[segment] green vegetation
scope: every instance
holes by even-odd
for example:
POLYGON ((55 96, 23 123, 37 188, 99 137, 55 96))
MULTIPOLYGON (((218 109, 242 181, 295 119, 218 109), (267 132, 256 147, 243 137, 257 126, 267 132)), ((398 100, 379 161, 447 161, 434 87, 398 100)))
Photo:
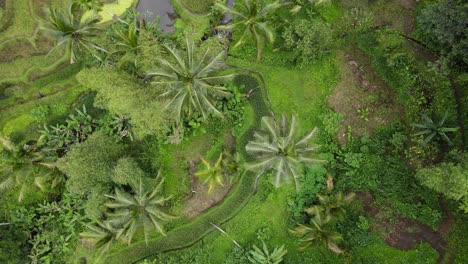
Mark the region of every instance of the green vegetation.
POLYGON ((169 26, 144 19, 154 10, 140 14, 133 9, 138 1, 90 0, 59 1, 0 0, 0 199, 0 263, 243 263, 463 263, 466 259, 468 198, 466 145, 467 101, 466 24, 468 13, 462 0, 387 1, 259 0, 219 1, 171 0, 161 4, 172 4, 176 13, 172 32, 163 32, 169 26))

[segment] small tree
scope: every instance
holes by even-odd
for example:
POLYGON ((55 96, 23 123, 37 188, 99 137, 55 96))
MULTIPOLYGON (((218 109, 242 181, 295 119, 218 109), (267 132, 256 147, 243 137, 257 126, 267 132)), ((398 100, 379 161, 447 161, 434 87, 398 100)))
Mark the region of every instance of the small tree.
POLYGON ((223 156, 222 152, 216 161, 212 166, 210 162, 202 158, 202 161, 205 166, 204 170, 195 173, 195 175, 199 177, 204 183, 209 185, 208 192, 211 192, 214 186, 218 184, 223 187, 224 187, 223 181, 224 175, 224 170, 222 166, 223 156))

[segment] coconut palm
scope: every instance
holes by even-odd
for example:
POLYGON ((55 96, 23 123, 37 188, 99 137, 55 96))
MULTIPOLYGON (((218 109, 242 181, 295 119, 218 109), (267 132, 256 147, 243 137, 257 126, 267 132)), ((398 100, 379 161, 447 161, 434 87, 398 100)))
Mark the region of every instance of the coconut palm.
POLYGON ((319 206, 315 206, 310 209, 308 213, 314 215, 310 222, 310 225, 304 225, 300 224, 296 227, 289 231, 299 237, 302 244, 302 250, 312 245, 325 245, 329 249, 338 254, 344 252, 339 248, 337 244, 342 240, 342 236, 338 232, 334 231, 334 226, 335 220, 332 215, 326 213, 324 209, 319 206))
MULTIPOLYGON (((353 200, 356 194, 352 193, 345 195, 341 192, 338 192, 337 194, 325 196, 323 195, 317 195, 320 203, 326 215, 330 215, 333 220, 339 221, 344 219, 346 214, 346 208, 353 200)), ((310 208, 306 208, 304 211, 311 215, 315 214, 317 209, 315 206, 310 208)))
POLYGON ((195 173, 195 175, 199 177, 204 183, 209 185, 208 192, 210 193, 214 186, 218 184, 222 186, 224 186, 223 181, 224 171, 222 161, 223 163, 223 154, 221 153, 218 158, 214 165, 213 165, 208 161, 202 158, 202 161, 205 166, 204 170, 195 173))
POLYGON ((453 128, 445 127, 444 124, 448 117, 448 111, 446 111, 443 117, 440 121, 436 122, 431 119, 428 115, 424 114, 421 115, 423 119, 423 123, 414 123, 410 125, 421 130, 413 134, 413 136, 417 136, 424 135, 425 138, 422 144, 424 146, 432 140, 433 138, 437 137, 445 141, 450 145, 453 144, 449 138, 446 133, 451 132, 456 132, 458 129, 458 127, 453 128))
POLYGON ((28 187, 33 181, 36 186, 42 190, 44 188, 44 184, 48 176, 53 173, 53 170, 49 169, 52 166, 48 163, 42 162, 45 158, 42 154, 35 152, 35 148, 32 144, 30 145, 26 144, 21 147, 16 145, 9 139, 4 137, 0 137, 0 141, 2 145, 3 149, 0 153, 0 191, 5 191, 15 187, 19 187, 18 201, 21 202, 28 187))
POLYGON ((103 52, 107 51, 93 43, 90 39, 99 35, 101 31, 97 24, 98 24, 101 18, 93 14, 93 15, 87 18, 83 18, 84 13, 82 9, 73 7, 71 4, 65 12, 60 12, 53 8, 49 8, 48 23, 42 26, 42 30, 46 31, 50 35, 59 41, 49 53, 58 47, 65 46, 70 50, 70 63, 72 64, 76 61, 78 52, 84 50, 89 52, 98 59, 100 59, 94 52, 95 49, 103 52))
POLYGON ((274 42, 274 32, 269 23, 269 19, 274 12, 286 4, 279 1, 275 1, 267 4, 262 0, 243 0, 240 4, 233 7, 229 7, 220 1, 216 2, 215 6, 222 12, 233 16, 234 22, 230 24, 218 26, 217 28, 223 30, 231 30, 238 29, 242 32, 241 36, 234 46, 234 48, 243 44, 246 40, 249 37, 253 38, 257 49, 257 60, 260 60, 262 51, 265 44, 274 42))
MULTIPOLYGON (((107 208, 113 210, 108 215, 110 224, 122 230, 118 237, 125 237, 129 244, 131 240, 138 229, 142 228, 145 236, 145 241, 147 242, 149 232, 154 228, 160 233, 165 235, 162 223, 163 222, 173 219, 174 217, 164 212, 162 207, 171 197, 164 197, 160 194, 163 181, 162 179, 153 190, 147 190, 144 186, 142 178, 140 177, 138 186, 133 186, 133 193, 128 193, 117 188, 114 195, 105 195, 113 201, 104 204, 107 208)), ((158 179, 160 178, 158 173, 158 179)))
POLYGON ((113 226, 110 222, 106 221, 96 220, 94 224, 86 224, 87 229, 88 230, 80 234, 83 238, 88 239, 94 243, 94 247, 99 250, 101 254, 107 251, 114 242, 118 240, 121 230, 119 230, 113 226))
POLYGON ((116 42, 116 50, 111 53, 113 54, 120 55, 121 57, 119 60, 118 66, 120 67, 126 63, 131 61, 137 53, 139 46, 139 34, 137 26, 136 21, 135 21, 126 26, 117 26, 113 27, 113 36, 116 42))
POLYGON ((276 247, 271 253, 264 241, 262 241, 262 249, 259 248, 255 245, 253 245, 253 249, 249 251, 249 254, 248 259, 250 263, 257 264, 278 264, 282 262, 283 261, 283 257, 287 254, 287 250, 284 249, 284 245, 283 245, 279 248, 276 247))
POLYGON ((228 88, 222 85, 227 81, 231 80, 234 75, 230 74, 229 75, 219 73, 228 67, 223 62, 224 51, 211 58, 209 48, 202 52, 197 52, 194 42, 186 37, 186 51, 177 50, 171 47, 165 46, 171 59, 167 60, 162 58, 159 60, 160 64, 160 68, 155 71, 149 73, 148 75, 156 79, 152 83, 164 87, 164 93, 159 97, 170 100, 164 108, 173 112, 174 119, 179 123, 184 115, 191 116, 196 110, 205 118, 211 113, 222 117, 222 113, 216 108, 215 103, 217 99, 226 98, 232 95, 228 88))
POLYGON ((289 181, 292 177, 298 190, 299 186, 300 169, 303 164, 307 164, 322 163, 323 161, 312 157, 312 154, 317 151, 317 146, 309 144, 317 132, 316 127, 311 131, 301 138, 298 134, 299 124, 296 117, 292 116, 290 122, 284 113, 278 124, 272 116, 264 116, 261 121, 261 132, 254 132, 254 141, 249 141, 246 147, 246 151, 250 154, 256 157, 256 161, 247 165, 248 170, 262 169, 266 170, 270 169, 274 171, 274 183, 278 188, 284 180, 289 181))

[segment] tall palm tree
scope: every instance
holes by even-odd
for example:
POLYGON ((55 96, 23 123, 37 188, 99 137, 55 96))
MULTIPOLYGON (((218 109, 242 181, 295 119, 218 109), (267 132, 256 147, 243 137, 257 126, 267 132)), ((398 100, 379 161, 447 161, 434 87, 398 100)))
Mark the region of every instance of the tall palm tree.
POLYGON ((195 173, 195 175, 199 177, 204 183, 209 185, 208 192, 210 193, 214 186, 218 184, 222 186, 224 186, 223 181, 224 171, 222 161, 223 163, 223 154, 221 153, 218 158, 214 165, 213 165, 208 161, 202 158, 202 161, 205 166, 205 169, 195 173))
POLYGON ((9 139, 4 137, 0 137, 0 141, 4 149, 0 153, 0 191, 4 191, 16 187, 20 188, 18 195, 18 201, 21 202, 28 187, 33 183, 42 190, 44 188, 44 184, 48 176, 54 172, 49 169, 50 164, 42 162, 44 158, 40 153, 35 152, 35 146, 26 144, 22 147, 16 145, 9 139))
POLYGON ((94 52, 94 50, 105 52, 107 51, 93 43, 90 39, 99 35, 101 29, 97 26, 101 18, 93 14, 93 15, 88 18, 83 18, 84 11, 80 8, 75 8, 71 4, 65 12, 60 12, 53 8, 49 8, 48 23, 42 26, 42 30, 47 31, 45 32, 57 39, 58 43, 55 46, 49 53, 58 47, 65 46, 70 50, 70 63, 72 64, 76 61, 78 51, 85 50, 89 52, 98 59, 100 59, 94 52))
POLYGON ((179 123, 184 115, 191 116, 196 110, 205 118, 211 113, 222 117, 222 113, 214 106, 217 99, 226 98, 232 95, 228 88, 222 85, 227 81, 233 78, 234 74, 221 74, 221 71, 227 68, 223 61, 224 51, 211 58, 209 48, 202 52, 197 52, 194 42, 190 39, 186 37, 186 51, 177 50, 171 47, 165 46, 171 58, 168 60, 162 58, 159 60, 160 64, 160 68, 148 74, 156 79, 152 83, 163 87, 165 91, 160 97, 169 99, 165 109, 173 111, 174 119, 179 123))
POLYGON ((116 54, 122 56, 119 60, 118 65, 120 67, 126 63, 131 61, 137 53, 139 46, 140 48, 139 41, 139 34, 137 25, 135 20, 126 26, 117 26, 113 27, 113 36, 116 42, 116 50, 110 55, 116 54))
MULTIPOLYGON (((140 177, 138 186, 133 186, 133 195, 122 190, 116 189, 114 195, 105 195, 113 201, 104 204, 107 208, 113 210, 108 215, 110 224, 117 227, 121 230, 117 238, 125 237, 129 244, 136 231, 142 228, 145 236, 146 243, 148 240, 149 231, 154 228, 163 235, 165 235, 162 224, 164 222, 173 219, 174 217, 164 212, 162 207, 171 197, 164 197, 160 194, 163 181, 162 179, 153 190, 146 190, 141 177, 140 177)), ((160 178, 158 172, 158 179, 160 178)))
POLYGON ((276 0, 272 3, 266 4, 264 0, 243 0, 241 4, 230 7, 220 1, 216 2, 215 6, 222 12, 232 15, 234 22, 230 24, 218 26, 217 28, 223 30, 229 30, 238 29, 242 32, 241 36, 234 46, 236 48, 245 42, 246 38, 251 37, 255 42, 257 50, 257 60, 258 62, 261 58, 262 51, 265 44, 274 42, 274 32, 269 23, 269 19, 274 12, 285 5, 276 0))
POLYGON ((278 264, 282 262, 283 261, 283 257, 287 254, 287 250, 284 249, 284 245, 283 245, 279 248, 275 247, 273 251, 271 253, 264 241, 262 241, 262 249, 261 249, 255 245, 253 245, 253 249, 249 251, 249 254, 248 259, 250 263, 255 264, 278 264))
POLYGON ((302 245, 301 249, 304 249, 312 245, 325 245, 329 249, 338 254, 344 252, 339 248, 337 244, 342 240, 342 236, 338 232, 334 231, 334 225, 335 221, 331 215, 326 213, 320 206, 316 206, 307 213, 313 213, 314 215, 310 222, 310 225, 304 225, 300 224, 296 227, 289 231, 299 237, 303 245, 302 245))
POLYGON ((108 221, 96 220, 94 224, 86 224, 87 229, 88 230, 80 234, 84 238, 91 240, 94 244, 94 247, 99 250, 101 254, 107 251, 114 242, 116 242, 121 231, 115 227, 108 221))
POLYGON ((316 127, 311 131, 301 138, 298 134, 299 124, 296 117, 292 116, 290 122, 284 113, 278 123, 270 116, 266 116, 262 118, 261 124, 262 132, 255 132, 253 141, 249 141, 246 147, 246 151, 250 154, 255 156, 257 160, 247 165, 247 170, 263 169, 267 170, 269 169, 273 170, 275 174, 274 179, 275 186, 279 187, 283 179, 288 181, 293 178, 297 189, 299 189, 299 178, 301 173, 299 170, 303 164, 323 163, 324 161, 312 157, 312 154, 317 151, 317 146, 309 144, 317 132, 316 127))
POLYGON ((434 138, 437 137, 445 141, 451 146, 452 142, 449 138, 446 133, 451 132, 456 132, 458 129, 458 127, 453 128, 445 127, 444 124, 448 117, 448 111, 446 111, 442 119, 437 122, 432 120, 428 115, 422 113, 423 122, 419 123, 414 123, 410 125, 421 130, 413 134, 413 136, 417 136, 424 135, 425 138, 422 144, 424 147, 428 143, 434 138))

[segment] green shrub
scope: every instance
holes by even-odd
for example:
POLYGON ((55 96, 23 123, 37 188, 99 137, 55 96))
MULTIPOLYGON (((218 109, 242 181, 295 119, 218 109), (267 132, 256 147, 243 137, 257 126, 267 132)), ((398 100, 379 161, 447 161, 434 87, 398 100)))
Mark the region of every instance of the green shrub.
POLYGON ((294 53, 296 62, 301 65, 306 65, 311 64, 325 55, 325 54, 330 53, 333 47, 333 41, 332 32, 329 25, 317 19, 311 20, 300 19, 296 21, 283 32, 283 36, 286 48, 294 53))
POLYGON ((183 6, 186 8, 191 12, 197 14, 205 14, 209 12, 215 1, 216 0, 181 0, 183 6))

